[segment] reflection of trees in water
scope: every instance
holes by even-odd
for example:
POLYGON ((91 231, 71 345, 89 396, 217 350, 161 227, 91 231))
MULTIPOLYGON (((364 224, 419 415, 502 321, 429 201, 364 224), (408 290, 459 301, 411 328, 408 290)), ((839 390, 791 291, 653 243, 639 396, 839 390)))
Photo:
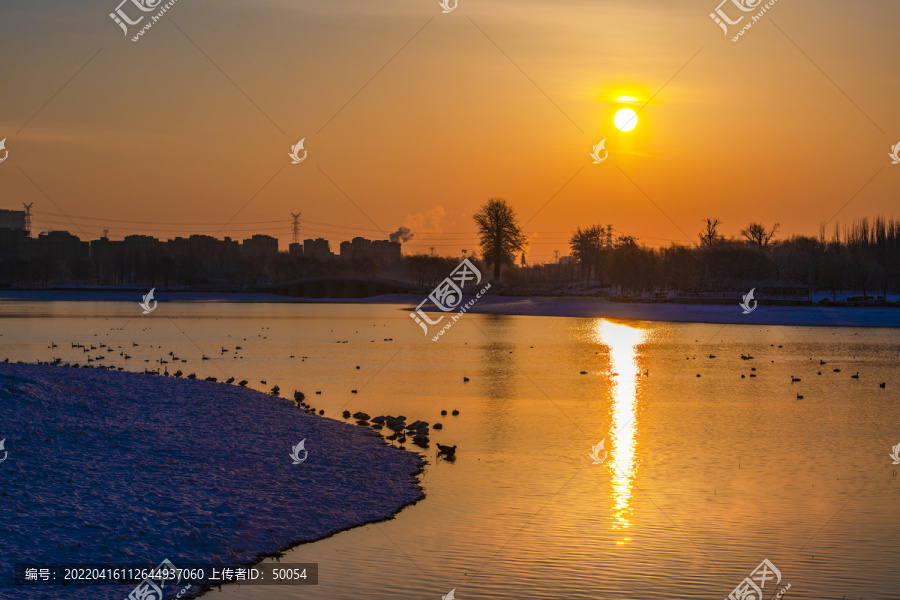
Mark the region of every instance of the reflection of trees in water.
POLYGON ((515 345, 508 342, 496 342, 491 340, 510 338, 509 332, 505 331, 514 320, 504 315, 480 315, 478 326, 488 339, 480 348, 482 356, 482 366, 478 380, 482 396, 486 399, 485 406, 484 433, 492 448, 502 447, 507 443, 510 400, 515 397, 515 379, 518 369, 510 352, 514 351, 515 345))
POLYGON ((513 398, 514 379, 516 367, 510 354, 514 346, 508 343, 488 343, 483 348, 485 357, 482 372, 484 383, 485 396, 492 400, 504 401, 513 398))

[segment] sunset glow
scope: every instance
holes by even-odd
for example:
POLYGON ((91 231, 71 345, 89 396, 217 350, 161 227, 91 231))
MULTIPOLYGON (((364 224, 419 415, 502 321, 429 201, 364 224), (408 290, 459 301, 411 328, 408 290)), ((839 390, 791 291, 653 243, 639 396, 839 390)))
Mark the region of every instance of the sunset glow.
MULTIPOLYGON (((843 44, 808 46, 785 30, 808 55, 768 40, 771 18, 804 23, 818 31, 825 13, 781 2, 736 44, 707 15, 715 7, 573 1, 537 9, 530 2, 466 3, 443 15, 437 2, 413 4, 390 1, 379 3, 228 3, 216 8, 216 28, 203 8, 179 1, 135 44, 108 15, 119 3, 97 12, 69 3, 52 3, 50 19, 33 5, 16 3, 3 7, 5 41, 11 48, 0 127, 9 155, 0 172, 0 189, 9 210, 34 201, 35 230, 68 230, 84 239, 142 234, 167 238, 194 233, 242 238, 257 233, 275 236, 284 250, 291 241, 290 213, 302 212, 301 237, 330 239, 333 247, 356 236, 380 239, 406 225, 414 234, 402 251, 456 255, 477 245, 469 217, 489 196, 507 197, 528 224, 528 262, 544 262, 567 253, 568 232, 599 219, 653 247, 694 242, 702 218, 719 217, 723 235, 737 235, 750 220, 781 224, 781 235, 816 235, 822 222, 838 211, 841 222, 872 215, 895 216, 896 178, 885 155, 900 137, 894 102, 900 95, 900 77, 895 62, 884 60, 895 22, 835 4, 827 11, 841 26, 843 44), (630 178, 599 176, 609 168, 574 173, 591 146, 618 132, 607 146, 630 178), (308 158, 292 165, 287 153, 303 138, 308 158), (644 190, 662 210, 636 210, 644 190), (815 199, 822 211, 792 200, 815 199), (628 128, 626 109, 641 112, 628 128), (788 90, 793 108, 783 110, 788 90), (868 182, 884 163, 890 167, 868 182)), ((872 10, 893 14, 886 0, 873 0, 872 10)))

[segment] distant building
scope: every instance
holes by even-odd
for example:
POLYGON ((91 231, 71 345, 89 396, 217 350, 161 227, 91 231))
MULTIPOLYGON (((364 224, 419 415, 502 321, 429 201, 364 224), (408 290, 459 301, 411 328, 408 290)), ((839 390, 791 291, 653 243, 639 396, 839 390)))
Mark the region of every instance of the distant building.
POLYGON ((307 257, 314 257, 322 259, 333 257, 330 247, 329 242, 323 238, 316 238, 315 240, 311 239, 304 240, 303 249, 303 255, 307 257))
POLYGON ((55 260, 66 261, 77 258, 89 258, 90 248, 89 242, 83 242, 76 236, 66 231, 50 231, 48 232, 41 232, 35 242, 33 250, 37 256, 48 256, 55 260))
MULTIPOLYGON (((199 234, 165 240, 148 235, 127 235, 122 239, 112 240, 106 235, 90 241, 84 241, 68 231, 46 231, 32 238, 27 229, 29 222, 28 211, 0 210, 0 260, 29 260, 50 258, 63 264, 57 266, 60 276, 85 280, 72 274, 89 272, 89 278, 101 284, 133 283, 140 281, 160 282, 164 285, 210 285, 230 281, 247 273, 255 273, 257 283, 284 276, 285 264, 272 259, 286 256, 280 252, 278 239, 269 235, 257 234, 242 241, 199 234), (87 272, 82 259, 87 259, 91 263, 87 272)), ((402 258, 401 243, 355 237, 340 244, 340 257, 347 265, 334 265, 334 273, 376 274, 383 265, 396 262, 402 258)), ((305 239, 303 243, 291 243, 287 254, 293 257, 308 257, 324 260, 334 259, 328 239, 305 239)), ((31 281, 30 274, 9 276, 0 273, 0 282, 7 286, 12 281, 31 281)), ((293 265, 311 271, 305 264, 293 265)))
POLYGON ((95 240, 90 241, 90 251, 91 257, 97 260, 106 260, 113 259, 121 254, 125 243, 122 241, 111 241, 105 236, 95 240))
POLYGON ((277 238, 268 235, 256 234, 250 238, 243 241, 242 248, 246 255, 253 255, 278 254, 278 242, 277 238))
POLYGON ((10 256, 18 255, 26 253, 27 244, 30 240, 25 229, 7 228, 0 228, 0 257, 4 258, 10 256))
POLYGON ((14 255, 19 254, 24 252, 28 234, 25 228, 25 211, 20 211, 0 209, 0 256, 14 255))
POLYGON ((398 242, 393 242, 385 240, 369 240, 361 237, 357 237, 349 241, 342 242, 340 245, 340 255, 343 260, 348 261, 355 259, 370 258, 377 263, 381 263, 392 262, 401 258, 401 244, 398 242))
MULTIPOLYGON (((127 235, 122 242, 122 247, 127 254, 134 255, 149 255, 159 252, 162 248, 164 243, 154 237, 146 235, 127 235)), ((183 238, 177 238, 172 241, 183 240, 183 238)), ((187 253, 186 249, 183 253, 187 253)))
POLYGON ((21 211, 0 209, 0 229, 25 230, 25 211, 21 211))
POLYGON ((401 243, 384 240, 374 240, 371 246, 371 254, 376 263, 387 263, 396 261, 401 259, 402 255, 401 247, 401 243))
MULTIPOLYGON (((178 237, 169 240, 166 244, 172 255, 181 257, 190 256, 195 256, 208 253, 215 243, 221 242, 209 236, 195 234, 188 237, 189 238, 178 237)), ((126 236, 126 249, 148 249, 161 242, 149 236, 126 236)))
POLYGON ((370 240, 360 237, 356 237, 351 240, 351 251, 353 256, 359 258, 366 257, 370 255, 372 243, 370 240))

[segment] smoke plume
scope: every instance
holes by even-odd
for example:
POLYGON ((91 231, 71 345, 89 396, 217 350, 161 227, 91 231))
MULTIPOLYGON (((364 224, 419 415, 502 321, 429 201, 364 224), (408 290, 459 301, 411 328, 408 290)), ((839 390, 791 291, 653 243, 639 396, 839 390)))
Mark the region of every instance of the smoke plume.
POLYGON ((396 232, 390 234, 389 238, 391 242, 397 242, 404 243, 408 241, 414 237, 414 235, 411 231, 411 229, 405 226, 401 226, 396 232))

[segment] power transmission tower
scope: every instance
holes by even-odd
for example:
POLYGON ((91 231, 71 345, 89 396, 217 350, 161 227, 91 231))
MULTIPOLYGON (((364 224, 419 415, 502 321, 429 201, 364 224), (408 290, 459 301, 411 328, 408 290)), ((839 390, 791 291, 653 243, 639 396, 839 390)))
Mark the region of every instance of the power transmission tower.
POLYGON ((554 250, 554 259, 556 263, 559 263, 559 250, 554 250))
POLYGON ((23 204, 25 211, 25 228, 27 237, 31 237, 32 221, 31 209, 33 205, 33 201, 31 204, 23 204))
POLYGON ((301 213, 291 213, 292 217, 292 244, 300 244, 300 227, 299 218, 301 213))
POLYGON ((109 229, 103 229, 103 238, 107 238, 108 240, 108 235, 109 229))
POLYGON ((612 232, 613 226, 612 224, 608 224, 606 230, 606 247, 611 249, 612 245, 612 232))

